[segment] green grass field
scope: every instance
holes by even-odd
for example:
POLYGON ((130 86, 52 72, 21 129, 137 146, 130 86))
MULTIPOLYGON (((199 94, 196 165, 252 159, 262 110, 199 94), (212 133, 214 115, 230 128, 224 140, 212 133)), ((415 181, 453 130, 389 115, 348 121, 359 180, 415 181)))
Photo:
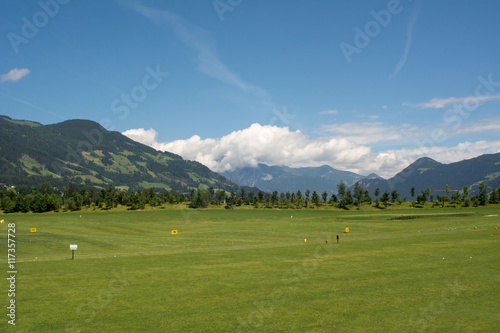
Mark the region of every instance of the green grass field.
POLYGON ((159 210, 136 212, 97 212, 2 215, 0 255, 1 332, 321 332, 500 332, 500 229, 500 208, 473 209, 417 209, 366 211, 214 209, 204 210, 159 210), (6 236, 9 223, 15 223, 16 237, 15 328, 8 323, 9 291, 6 236), (71 260, 70 244, 78 244, 75 260, 71 260), (30 233, 30 228, 37 228, 37 233, 30 233), (340 235, 340 245, 336 241, 336 235, 340 235))

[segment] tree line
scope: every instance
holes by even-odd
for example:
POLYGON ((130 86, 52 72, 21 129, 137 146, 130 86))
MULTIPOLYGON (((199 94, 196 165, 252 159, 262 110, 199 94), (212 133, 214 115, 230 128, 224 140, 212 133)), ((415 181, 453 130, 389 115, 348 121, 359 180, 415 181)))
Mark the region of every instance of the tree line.
MULTIPOLYGON (((0 191, 0 207, 5 213, 24 212, 32 212, 39 213, 53 211, 77 211, 83 209, 111 209, 119 205, 124 206, 131 210, 143 209, 148 205, 153 207, 186 203, 192 208, 204 208, 213 205, 228 208, 245 205, 251 205, 257 208, 299 209, 313 207, 328 206, 344 209, 359 208, 363 205, 372 205, 377 208, 383 209, 393 204, 401 204, 406 201, 407 196, 401 197, 397 190, 380 192, 379 187, 373 191, 374 201, 368 190, 356 183, 352 190, 347 188, 346 183, 340 182, 337 186, 337 194, 319 193, 308 189, 303 193, 299 190, 295 192, 247 192, 242 187, 238 193, 234 191, 216 190, 212 187, 193 189, 189 195, 164 190, 156 191, 152 188, 126 191, 116 189, 113 183, 103 188, 98 188, 88 185, 73 185, 59 189, 52 186, 50 182, 45 182, 38 188, 23 187, 15 188, 3 187, 0 191)), ((424 207, 429 202, 431 207, 440 206, 451 206, 476 207, 481 205, 496 204, 500 202, 500 188, 494 189, 489 193, 485 184, 481 182, 478 195, 469 196, 471 187, 466 186, 460 191, 456 191, 450 196, 450 191, 447 185, 443 195, 434 195, 429 188, 417 194, 413 186, 410 191, 412 207, 424 207)))

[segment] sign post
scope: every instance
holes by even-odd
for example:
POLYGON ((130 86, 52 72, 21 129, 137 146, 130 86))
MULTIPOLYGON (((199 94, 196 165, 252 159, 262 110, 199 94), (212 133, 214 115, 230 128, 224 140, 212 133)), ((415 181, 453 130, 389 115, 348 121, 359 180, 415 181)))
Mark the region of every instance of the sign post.
POLYGON ((70 244, 70 250, 72 250, 72 260, 74 260, 74 251, 78 249, 78 245, 74 244, 70 244))

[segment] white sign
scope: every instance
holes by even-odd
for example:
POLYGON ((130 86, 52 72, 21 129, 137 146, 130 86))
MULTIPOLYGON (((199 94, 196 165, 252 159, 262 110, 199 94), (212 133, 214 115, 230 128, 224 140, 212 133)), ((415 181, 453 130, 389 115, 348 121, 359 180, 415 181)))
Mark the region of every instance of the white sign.
POLYGON ((70 244, 70 250, 77 250, 78 249, 78 245, 74 244, 70 244))

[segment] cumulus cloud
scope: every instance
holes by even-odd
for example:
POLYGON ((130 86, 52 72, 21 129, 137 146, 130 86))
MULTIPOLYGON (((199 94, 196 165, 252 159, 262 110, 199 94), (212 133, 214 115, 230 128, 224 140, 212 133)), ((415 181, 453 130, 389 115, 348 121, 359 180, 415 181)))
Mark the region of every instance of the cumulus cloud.
POLYGON ((18 69, 19 68, 15 68, 13 69, 7 73, 0 76, 0 80, 3 82, 8 81, 16 82, 18 81, 30 73, 30 70, 26 68, 18 69))
POLYGON ((247 166, 255 166, 259 163, 274 165, 285 165, 293 167, 310 166, 318 166, 326 164, 356 172, 365 172, 363 165, 372 153, 370 148, 363 146, 342 138, 320 138, 312 139, 298 130, 293 132, 287 127, 282 127, 266 125, 264 126, 256 123, 245 129, 233 132, 219 139, 203 139, 196 135, 186 140, 178 140, 166 143, 152 142, 152 136, 156 136, 156 131, 142 129, 130 130, 123 133, 133 139, 148 144, 158 150, 167 151, 181 155, 185 159, 198 161, 216 172, 221 172, 247 166))
POLYGON ((145 130, 144 128, 141 128, 137 129, 131 129, 124 132, 122 134, 137 142, 150 146, 153 146, 157 144, 156 140, 156 136, 159 134, 154 129, 150 128, 149 130, 145 130))
MULTIPOLYGON (((179 155, 188 160, 195 160, 205 165, 214 171, 221 172, 243 167, 254 167, 261 163, 272 165, 283 165, 294 167, 329 165, 337 169, 350 171, 365 175, 374 172, 386 178, 392 177, 417 159, 426 156, 433 158, 443 163, 450 163, 484 154, 500 152, 500 141, 491 142, 487 141, 466 142, 451 146, 418 147, 401 149, 394 149, 374 152, 371 146, 361 144, 347 138, 331 137, 310 138, 300 131, 292 131, 287 127, 261 125, 256 123, 245 129, 233 132, 221 138, 215 139, 211 138, 203 139, 199 136, 195 135, 188 139, 162 143, 156 141, 157 132, 153 129, 147 130, 143 128, 128 130, 123 134, 134 140, 148 145, 160 151, 168 151, 179 155)), ((375 135, 381 131, 382 127, 379 123, 374 130, 375 135)))
POLYGON ((475 105, 481 103, 492 101, 500 99, 500 93, 495 95, 488 95, 474 96, 460 97, 438 98, 434 98, 427 102, 413 104, 405 102, 401 105, 408 106, 417 107, 423 109, 435 108, 436 109, 444 108, 452 104, 460 104, 475 105))

